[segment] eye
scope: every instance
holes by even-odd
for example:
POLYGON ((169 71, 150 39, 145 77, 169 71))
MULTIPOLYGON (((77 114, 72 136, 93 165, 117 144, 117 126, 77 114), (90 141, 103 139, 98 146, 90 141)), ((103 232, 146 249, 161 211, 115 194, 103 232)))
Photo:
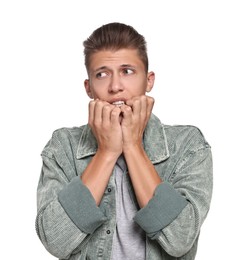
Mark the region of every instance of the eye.
POLYGON ((107 73, 105 72, 99 72, 96 74, 96 78, 103 78, 107 76, 107 73))
POLYGON ((123 70, 123 74, 128 75, 135 73, 134 72, 134 70, 129 68, 124 68, 123 70))

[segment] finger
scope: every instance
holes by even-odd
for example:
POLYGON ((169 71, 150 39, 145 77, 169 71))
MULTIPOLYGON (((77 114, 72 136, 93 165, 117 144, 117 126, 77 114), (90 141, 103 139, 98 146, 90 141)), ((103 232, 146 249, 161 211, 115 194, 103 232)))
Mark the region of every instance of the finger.
POLYGON ((125 125, 127 125, 131 123, 132 122, 132 118, 133 114, 132 107, 131 107, 127 105, 122 105, 120 109, 121 109, 122 114, 124 121, 123 121, 125 125))
POLYGON ((140 97, 135 97, 130 100, 128 100, 126 104, 131 107, 134 115, 139 115, 141 110, 141 102, 140 97))
POLYGON ((110 120, 112 108, 110 104, 104 104, 102 108, 102 121, 104 125, 108 125, 110 124, 110 120))
POLYGON ((147 114, 149 118, 152 112, 153 107, 155 102, 154 98, 149 96, 146 96, 147 100, 147 114))
POLYGON ((132 107, 133 103, 133 97, 132 99, 128 99, 125 103, 125 105, 132 107))
POLYGON ((141 119, 145 121, 147 116, 147 97, 144 95, 140 97, 140 101, 141 105, 140 108, 140 113, 141 119))
POLYGON ((116 106, 115 105, 111 111, 110 116, 111 116, 110 118, 113 125, 118 124, 119 124, 119 119, 121 112, 121 108, 116 106))
POLYGON ((94 113, 95 105, 96 101, 94 100, 92 101, 90 101, 88 105, 89 115, 88 122, 90 126, 93 124, 94 120, 94 113))
POLYGON ((104 102, 100 100, 96 100, 95 102, 94 113, 94 118, 93 123, 94 121, 95 126, 100 126, 102 122, 102 111, 104 104, 104 102))

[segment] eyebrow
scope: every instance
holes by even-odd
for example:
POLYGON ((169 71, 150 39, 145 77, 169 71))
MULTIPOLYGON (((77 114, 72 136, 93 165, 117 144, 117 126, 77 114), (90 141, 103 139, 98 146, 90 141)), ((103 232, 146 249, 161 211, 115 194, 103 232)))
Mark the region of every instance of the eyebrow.
MULTIPOLYGON (((111 70, 110 69, 110 68, 106 66, 102 66, 94 70, 94 74, 95 73, 102 70, 107 69, 111 70)), ((137 67, 130 64, 123 64, 119 66, 121 67, 119 68, 124 68, 129 67, 133 68, 137 67)))
POLYGON ((95 73, 101 70, 107 69, 109 67, 105 66, 101 66, 103 67, 100 67, 94 70, 93 72, 95 73))
POLYGON ((130 64, 123 64, 119 67, 124 67, 122 68, 129 67, 134 67, 132 68, 136 67, 130 64))

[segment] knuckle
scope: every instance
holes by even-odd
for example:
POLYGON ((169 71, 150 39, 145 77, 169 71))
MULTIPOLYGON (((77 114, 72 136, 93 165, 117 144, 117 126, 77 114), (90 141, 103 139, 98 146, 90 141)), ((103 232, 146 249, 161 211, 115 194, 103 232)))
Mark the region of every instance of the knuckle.
POLYGON ((120 113, 121 109, 118 107, 114 107, 112 110, 111 114, 114 116, 116 116, 120 113))
POLYGON ((117 114, 117 111, 113 110, 111 113, 111 114, 113 117, 117 116, 118 112, 117 114))
POLYGON ((148 100, 147 100, 150 105, 154 104, 155 100, 153 97, 148 97, 148 100))
POLYGON ((95 101, 93 100, 94 101, 90 101, 88 105, 89 107, 90 108, 95 106, 95 101))
POLYGON ((95 120, 93 123, 93 126, 97 128, 99 128, 101 124, 99 121, 95 120))
POLYGON ((109 112, 111 110, 110 105, 107 104, 103 106, 103 111, 105 112, 109 112))
POLYGON ((97 107, 101 107, 102 105, 102 101, 98 100, 95 102, 95 106, 97 107))
POLYGON ((141 101, 146 101, 147 97, 146 95, 141 95, 143 96, 140 96, 141 101))

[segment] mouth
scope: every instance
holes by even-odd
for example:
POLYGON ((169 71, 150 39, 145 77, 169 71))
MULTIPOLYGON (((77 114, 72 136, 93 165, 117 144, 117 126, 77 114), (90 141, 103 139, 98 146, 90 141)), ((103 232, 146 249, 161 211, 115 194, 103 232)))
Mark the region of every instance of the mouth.
POLYGON ((112 103, 114 105, 118 107, 120 107, 125 104, 125 102, 120 100, 121 101, 116 101, 112 103))

